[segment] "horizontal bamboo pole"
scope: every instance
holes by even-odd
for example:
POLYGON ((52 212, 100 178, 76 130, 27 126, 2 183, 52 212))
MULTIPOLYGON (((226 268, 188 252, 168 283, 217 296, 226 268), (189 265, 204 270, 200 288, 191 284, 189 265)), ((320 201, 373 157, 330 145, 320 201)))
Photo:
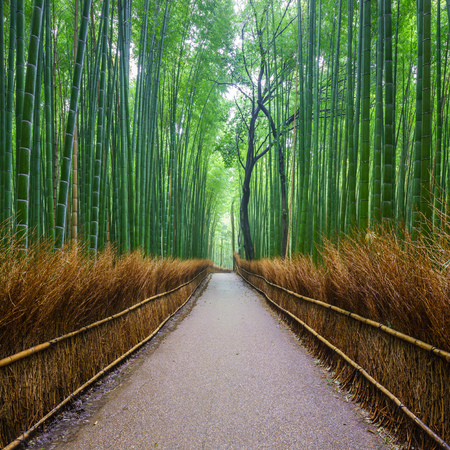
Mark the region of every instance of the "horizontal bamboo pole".
POLYGON ((372 377, 360 366, 339 349, 322 336, 300 319, 290 312, 284 309, 271 299, 269 297, 265 292, 254 285, 244 277, 241 277, 256 290, 264 295, 267 299, 271 303, 284 313, 288 315, 329 348, 335 352, 362 375, 372 384, 384 394, 393 402, 418 426, 443 449, 450 450, 450 445, 448 444, 408 409, 397 397, 372 377))
MULTIPOLYGON (((13 450, 26 443, 37 431, 45 423, 54 416, 65 406, 77 396, 88 388, 100 378, 120 363, 153 338, 164 325, 182 308, 183 308, 192 297, 201 283, 200 282, 182 305, 173 313, 166 318, 151 334, 113 362, 99 372, 93 377, 66 398, 32 427, 16 439, 6 446, 3 450, 13 450)), ((200 275, 206 271, 204 270, 189 282, 193 282, 200 275)), ((169 292, 175 292, 173 290, 169 292)), ((169 293, 163 293, 166 295, 169 293)))
POLYGON ((379 329, 389 334, 432 353, 441 357, 450 363, 450 353, 407 335, 392 329, 380 323, 363 317, 356 314, 327 303, 301 295, 269 281, 264 277, 260 275, 252 273, 241 267, 237 268, 243 271, 250 275, 263 280, 269 285, 285 292, 298 298, 306 301, 334 311, 358 321, 379 329))
POLYGON ((46 342, 22 351, 7 357, 0 360, 0 368, 11 364, 22 359, 44 350, 55 344, 64 340, 75 336, 90 329, 94 328, 115 319, 127 314, 130 312, 143 306, 149 302, 168 295, 182 288, 196 280, 201 275, 210 269, 209 267, 198 274, 191 280, 169 291, 155 295, 155 296, 148 298, 139 303, 111 316, 81 328, 75 331, 56 338, 46 342))

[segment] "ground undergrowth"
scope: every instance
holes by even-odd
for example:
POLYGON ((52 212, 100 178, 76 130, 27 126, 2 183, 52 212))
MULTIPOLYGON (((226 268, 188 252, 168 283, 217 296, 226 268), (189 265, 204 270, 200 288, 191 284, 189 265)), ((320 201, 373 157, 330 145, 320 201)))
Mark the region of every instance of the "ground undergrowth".
POLYGON ((450 351, 450 237, 447 233, 441 232, 427 238, 423 237, 415 241, 405 232, 400 236, 393 232, 379 231, 360 234, 342 239, 338 243, 326 242, 321 255, 321 263, 314 264, 309 256, 295 256, 291 259, 266 259, 249 262, 241 260, 243 267, 262 275, 271 281, 303 295, 332 304, 386 325, 444 350, 450 351))
POLYGON ((4 446, 40 420, 48 412, 95 375, 152 333, 187 300, 194 290, 209 272, 218 270, 210 260, 187 260, 145 257, 139 250, 121 257, 111 247, 93 257, 85 247, 69 246, 60 251, 54 251, 50 245, 41 244, 31 248, 26 256, 21 255, 14 242, 2 242, 0 246, 0 358, 6 364, 0 364, 0 447, 4 446), (8 357, 58 337, 69 335, 69 337, 38 352, 27 354, 25 358, 10 362, 8 357), (167 295, 156 298, 114 319, 104 320, 158 294, 174 290, 181 285, 185 286, 167 295), (99 325, 82 331, 73 337, 69 334, 98 321, 99 325))
POLYGON ((120 257, 111 247, 97 254, 95 258, 90 256, 84 247, 76 246, 69 246, 62 251, 53 251, 50 245, 43 244, 31 248, 26 257, 20 257, 18 249, 12 241, 0 245, 0 359, 63 334, 71 332, 89 324, 119 312, 147 298, 172 289, 192 278, 203 269, 213 265, 210 260, 194 260, 184 261, 172 258, 161 258, 145 257, 140 250, 120 257))
MULTIPOLYGON (((291 259, 265 259, 257 261, 245 261, 236 256, 236 266, 261 276, 270 282, 307 297, 333 305, 381 324, 445 351, 450 352, 450 235, 444 231, 413 240, 408 233, 380 230, 352 235, 337 242, 326 242, 321 253, 321 261, 315 265, 308 256, 298 256, 291 259)), ((305 302, 270 285, 261 279, 241 271, 241 274, 283 308, 301 319, 331 343, 345 353, 397 397, 418 417, 446 442, 450 440, 450 361, 366 324, 317 304, 305 302)), ((331 368, 346 386, 351 387, 356 399, 369 409, 373 419, 396 434, 412 448, 435 448, 436 444, 407 420, 405 415, 380 392, 368 383, 353 368, 349 368, 335 353, 310 336, 305 330, 286 316, 287 321, 308 341, 310 349, 331 368)))

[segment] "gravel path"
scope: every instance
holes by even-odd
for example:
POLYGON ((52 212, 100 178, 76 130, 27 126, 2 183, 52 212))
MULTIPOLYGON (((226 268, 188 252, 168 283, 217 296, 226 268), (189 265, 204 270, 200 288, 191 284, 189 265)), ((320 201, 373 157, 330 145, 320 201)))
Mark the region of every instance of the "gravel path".
POLYGON ((344 450, 385 449, 383 442, 372 425, 367 423, 358 407, 351 402, 346 403, 344 394, 340 393, 336 384, 327 379, 327 374, 299 344, 295 337, 273 314, 262 299, 234 274, 214 274, 207 287, 187 316, 163 336, 120 386, 109 394, 109 398, 78 431, 70 436, 70 442, 60 442, 55 448, 62 449, 227 449, 311 449, 344 450))

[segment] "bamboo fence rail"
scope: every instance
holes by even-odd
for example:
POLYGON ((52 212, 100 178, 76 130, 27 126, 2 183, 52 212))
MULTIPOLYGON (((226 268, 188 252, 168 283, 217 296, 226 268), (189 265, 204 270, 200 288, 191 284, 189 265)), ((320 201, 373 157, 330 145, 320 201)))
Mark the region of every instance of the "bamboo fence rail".
POLYGON ((126 309, 120 312, 72 332, 58 337, 46 342, 22 351, 7 357, 0 360, 0 368, 6 366, 31 355, 47 349, 52 346, 60 342, 96 327, 123 316, 136 309, 140 308, 148 303, 157 299, 168 295, 179 290, 195 281, 199 277, 210 269, 208 267, 191 280, 167 292, 161 293, 146 299, 141 302, 126 309))
POLYGON ((187 302, 200 284, 214 269, 210 267, 203 270, 190 280, 171 290, 151 297, 118 313, 72 332, 0 360, 0 448, 8 444, 17 446, 33 434, 46 421, 105 373, 154 336, 161 326, 187 302), (11 442, 23 430, 28 430, 24 435, 11 442))
POLYGON ((316 354, 336 369, 336 376, 345 380, 343 385, 353 385, 354 398, 369 407, 373 418, 379 420, 411 445, 415 444, 424 449, 437 448, 450 449, 447 439, 449 432, 447 420, 450 394, 447 381, 449 371, 450 353, 396 331, 379 323, 326 303, 300 295, 271 282, 261 275, 247 271, 236 262, 237 273, 247 282, 260 292, 279 310, 289 319, 312 335, 315 343, 309 345, 316 354), (360 377, 373 388, 366 387, 358 381, 360 377), (404 406, 412 399, 413 408, 404 406), (408 372, 407 376, 401 377, 401 370, 408 372), (338 321, 329 314, 343 318, 338 321), (354 373, 342 367, 346 364, 354 373), (257 285, 250 281, 251 276, 255 279, 257 285), (336 354, 337 358, 330 357, 330 352, 336 354), (402 413, 408 422, 400 418, 402 413), (412 384, 411 378, 418 377, 412 384), (270 298, 268 292, 272 295, 276 301, 270 298), (367 364, 370 370, 362 368, 367 364), (394 394, 396 390, 400 391, 400 395, 394 394), (363 363, 356 363, 359 358, 363 363), (382 382, 375 380, 380 377, 382 382), (335 362, 340 360, 346 363, 335 362))
POLYGON ((274 287, 302 300, 315 304, 343 315, 371 326, 391 335, 403 340, 432 353, 450 362, 450 353, 435 347, 420 340, 411 337, 386 326, 378 322, 368 319, 356 314, 327 303, 301 295, 271 282, 261 275, 249 272, 240 266, 239 269, 250 275, 261 279, 270 286, 274 287))
MULTIPOLYGON (((74 399, 92 385, 99 379, 125 360, 154 337, 163 326, 189 301, 200 284, 200 282, 182 305, 181 305, 160 324, 151 334, 128 351, 99 372, 66 398, 28 430, 19 437, 2 449, 5 450, 13 450, 24 444, 28 440, 46 423, 74 399)), ((153 299, 167 295, 177 290, 186 285, 186 284, 167 292, 150 298, 153 299)), ((192 280, 189 283, 193 281, 206 271, 207 269, 199 274, 192 280)), ((147 302, 151 299, 147 299, 136 306, 138 306, 145 302, 147 302)))

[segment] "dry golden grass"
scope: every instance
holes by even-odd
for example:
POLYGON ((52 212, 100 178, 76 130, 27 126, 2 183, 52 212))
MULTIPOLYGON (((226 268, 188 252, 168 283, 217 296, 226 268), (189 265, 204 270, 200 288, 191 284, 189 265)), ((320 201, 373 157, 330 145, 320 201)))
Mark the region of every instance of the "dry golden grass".
POLYGON ((299 294, 329 303, 379 322, 444 350, 450 351, 450 238, 444 232, 434 235, 432 239, 421 238, 415 242, 405 232, 400 240, 395 233, 380 230, 378 233, 362 234, 343 239, 337 244, 326 242, 322 253, 323 265, 314 265, 309 257, 297 256, 290 260, 274 259, 266 259, 251 262, 240 260, 241 266, 299 294))
MULTIPOLYGON (((249 262, 242 260, 236 255, 237 265, 249 271, 263 276, 269 281, 305 296, 326 302, 381 323, 445 351, 450 351, 450 235, 444 231, 427 239, 421 238, 415 242, 405 233, 399 238, 395 233, 384 230, 342 239, 337 245, 326 241, 322 255, 323 264, 316 267, 308 257, 297 257, 291 260, 269 259, 249 262)), ((269 285, 260 279, 242 272, 243 276, 265 292, 283 308, 297 316, 349 356, 396 396, 415 414, 448 443, 450 436, 450 363, 429 352, 349 317, 301 300, 269 285)), ((302 329, 295 325, 296 330, 303 336, 308 347, 329 366, 345 384, 352 387, 355 397, 371 411, 372 416, 412 445, 424 449, 435 448, 433 442, 408 421, 399 409, 378 392, 357 373, 344 364, 333 352, 307 335, 302 329)))
POLYGON ((84 249, 77 247, 67 248, 60 252, 52 252, 48 245, 32 249, 27 258, 20 259, 14 246, 0 249, 0 358, 4 357, 64 334, 121 311, 151 296, 174 288, 213 263, 209 261, 183 261, 171 259, 146 258, 138 251, 119 258, 111 248, 99 254, 96 260, 87 258, 84 249))
POLYGON ((325 283, 325 301, 392 327, 397 330, 445 350, 450 351, 450 297, 448 287, 449 272, 444 266, 443 261, 450 259, 450 247, 446 248, 439 244, 442 240, 436 239, 432 242, 426 242, 422 239, 414 243, 407 234, 401 241, 392 233, 374 234, 368 239, 359 237, 344 240, 338 248, 330 243, 326 244, 323 256, 326 268, 325 283))
MULTIPOLYGON (((96 260, 89 259, 83 248, 72 247, 53 253, 50 246, 42 245, 31 250, 26 258, 20 258, 14 245, 4 246, 0 250, 0 359, 75 330, 119 312, 156 294, 169 291, 191 280, 198 274, 213 265, 210 260, 189 260, 146 258, 139 251, 119 258, 111 248, 99 254, 96 260)), ((202 278, 202 276, 174 293, 154 300, 124 316, 92 329, 24 359, 0 368, 0 448, 5 445, 31 426, 96 373, 148 336, 187 299, 202 278)))

